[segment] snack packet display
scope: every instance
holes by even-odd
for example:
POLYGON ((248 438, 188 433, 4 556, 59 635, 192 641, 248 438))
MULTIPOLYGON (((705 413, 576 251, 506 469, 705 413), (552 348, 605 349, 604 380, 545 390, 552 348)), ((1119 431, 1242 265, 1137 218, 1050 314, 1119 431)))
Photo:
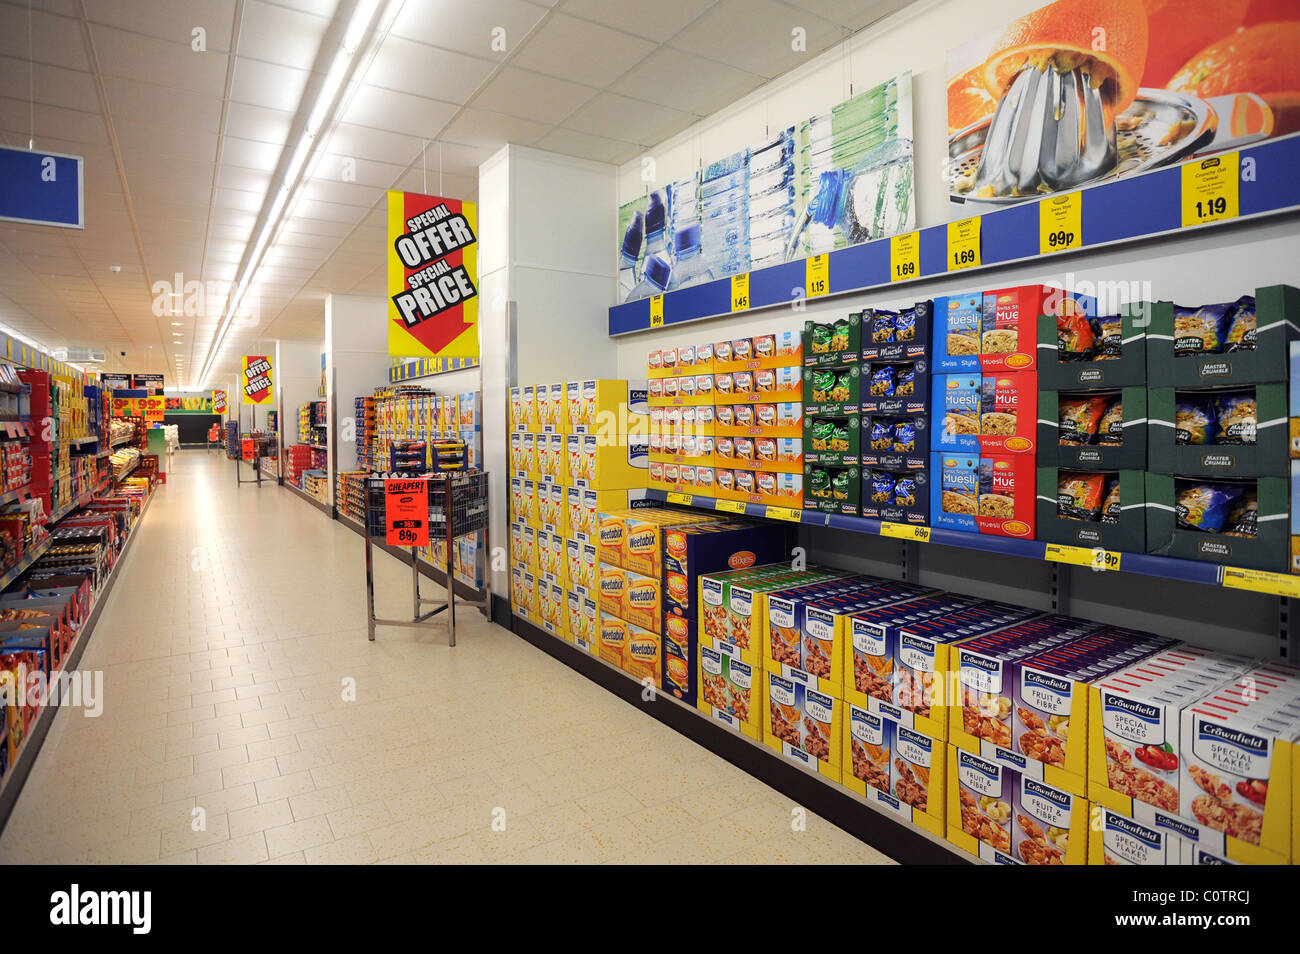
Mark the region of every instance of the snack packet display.
POLYGON ((1177 398, 1175 410, 1175 443, 1182 445, 1200 445, 1213 443, 1218 429, 1217 420, 1212 401, 1207 395, 1185 394, 1177 398))
POLYGON ((1105 475, 1100 473, 1085 473, 1063 472, 1058 477, 1058 516, 1068 519, 1090 521, 1097 521, 1101 516, 1105 491, 1105 475))
POLYGON ((1177 481, 1175 509, 1178 525, 1185 528, 1218 534, 1223 529, 1238 502, 1245 495, 1245 488, 1238 484, 1185 481, 1177 481))
POLYGON ((1174 305, 1174 356, 1184 356, 1208 353, 1218 353, 1222 351, 1228 334, 1230 314, 1233 306, 1229 304, 1211 304, 1193 308, 1174 305))
POLYGON ((1219 394, 1214 397, 1214 407, 1218 433, 1217 443, 1251 445, 1256 444, 1258 414, 1256 394, 1252 391, 1243 393, 1219 394))
POLYGON ((1091 445, 1098 442, 1101 420, 1107 411, 1108 399, 1104 396, 1064 398, 1059 403, 1059 444, 1063 446, 1091 445))

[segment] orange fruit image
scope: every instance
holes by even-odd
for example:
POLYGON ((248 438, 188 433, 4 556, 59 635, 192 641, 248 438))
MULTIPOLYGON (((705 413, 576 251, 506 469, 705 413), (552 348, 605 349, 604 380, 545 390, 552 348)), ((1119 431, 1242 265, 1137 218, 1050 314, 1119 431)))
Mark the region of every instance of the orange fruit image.
POLYGON ((1142 0, 1148 15, 1149 48, 1140 86, 1147 88, 1163 89, 1178 69, 1190 56, 1210 43, 1230 33, 1242 24, 1252 0, 1142 0))
POLYGON ((983 84, 984 65, 982 64, 952 79, 948 82, 948 118, 950 135, 981 120, 992 116, 996 109, 997 101, 983 84))
POLYGON ((1294 53, 1300 44, 1300 21, 1264 23, 1238 30, 1203 48, 1178 69, 1168 86, 1170 90, 1188 93, 1204 98, 1237 93, 1253 93, 1264 99, 1274 113, 1274 135, 1282 135, 1300 129, 1300 61, 1294 53))
MULTIPOLYGON (((1247 27, 1255 26, 1262 23, 1295 20, 1300 19, 1300 4, 1293 0, 1251 0, 1248 10, 1241 25, 1247 27)), ((1230 31, 1226 29, 1221 33, 1225 34, 1230 31)))
POLYGON ((1084 66, 1089 68, 1094 84, 1102 86, 1114 113, 1122 112, 1133 102, 1146 60, 1148 48, 1148 28, 1146 12, 1141 3, 1128 0, 1057 0, 1014 21, 1002 35, 985 66, 985 85, 999 98, 1022 67, 1029 63, 1044 69, 1049 65, 1062 71, 1084 66))

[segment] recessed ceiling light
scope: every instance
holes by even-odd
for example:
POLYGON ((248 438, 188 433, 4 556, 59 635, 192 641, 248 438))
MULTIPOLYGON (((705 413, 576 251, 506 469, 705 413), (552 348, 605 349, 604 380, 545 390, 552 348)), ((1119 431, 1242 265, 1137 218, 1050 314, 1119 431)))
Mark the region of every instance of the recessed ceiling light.
POLYGON ((170 323, 174 326, 182 326, 183 322, 181 322, 174 321, 170 323))

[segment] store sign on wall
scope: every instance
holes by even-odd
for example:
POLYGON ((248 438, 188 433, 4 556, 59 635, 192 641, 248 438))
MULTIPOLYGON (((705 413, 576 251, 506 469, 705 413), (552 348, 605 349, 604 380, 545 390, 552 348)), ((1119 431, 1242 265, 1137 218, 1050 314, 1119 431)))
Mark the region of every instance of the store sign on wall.
POLYGON ((218 414, 225 414, 227 407, 227 392, 224 390, 213 390, 211 400, 213 413, 218 414))
POLYGON ((389 355, 399 357, 478 357, 477 216, 475 203, 421 194, 392 191, 388 193, 388 247, 387 251, 389 355))
POLYGON ((424 547, 429 546, 429 497, 427 480, 388 479, 384 481, 386 526, 386 542, 390 545, 424 547))
POLYGON ((249 355, 242 358, 242 403, 249 405, 270 405, 273 398, 273 378, 272 359, 268 356, 257 356, 249 355))
POLYGON ((130 386, 136 389, 144 389, 148 390, 150 394, 162 394, 164 386, 164 375, 156 373, 141 374, 132 374, 132 382, 130 386))
POLYGON ((111 391, 116 390, 123 390, 130 389, 132 385, 131 375, 127 374, 109 373, 102 373, 100 377, 103 389, 111 391))

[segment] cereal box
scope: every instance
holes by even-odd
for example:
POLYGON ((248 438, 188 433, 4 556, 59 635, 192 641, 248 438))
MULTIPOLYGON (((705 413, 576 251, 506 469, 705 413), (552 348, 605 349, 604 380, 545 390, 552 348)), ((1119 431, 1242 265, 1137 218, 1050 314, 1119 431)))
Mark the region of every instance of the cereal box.
POLYGON ((661 652, 661 641, 659 635, 645 628, 629 623, 621 668, 638 681, 653 683, 657 688, 660 684, 661 652))
POLYGON ((762 595, 826 579, 840 578, 849 575, 841 571, 813 568, 796 572, 783 564, 745 570, 703 575, 700 579, 700 614, 703 629, 701 645, 739 658, 756 668, 760 667, 766 603, 762 595))
POLYGON ((934 298, 932 349, 934 370, 941 373, 956 372, 979 372, 979 358, 980 347, 979 334, 983 294, 974 293, 934 298))
POLYGON ((1184 844, 1175 832, 1140 823, 1132 818, 1102 806, 1095 806, 1096 826, 1088 845, 1088 865, 1174 865, 1181 863, 1184 844))
POLYGON ((573 641, 577 647, 587 652, 595 654, 599 647, 598 640, 600 629, 599 625, 600 613, 597 600, 589 596, 580 596, 581 602, 581 615, 580 628, 573 632, 573 641))
POLYGON ((947 759, 945 743, 849 703, 846 709, 842 763, 842 784, 870 802, 940 837, 945 835, 945 782, 947 759))
POLYGON ((932 383, 932 407, 942 412, 941 425, 936 428, 932 440, 932 448, 939 452, 989 455, 1033 453, 1037 443, 1037 382, 1033 373, 1020 372, 991 375, 965 374, 936 375, 932 383))
POLYGON ((649 421, 648 391, 646 381, 610 380, 569 381, 566 386, 565 417, 562 423, 569 434, 593 434, 600 428, 606 433, 637 435, 648 435, 649 421))
POLYGON ((985 372, 1027 371, 1036 368, 1038 316, 1077 314, 1091 316, 1096 315, 1096 301, 1092 297, 1045 285, 1027 285, 986 292, 982 295, 980 315, 980 363, 985 372))
POLYGON ((599 619, 599 632, 597 642, 597 655, 603 660, 620 669, 623 667, 625 651, 629 630, 629 624, 616 615, 608 612, 602 607, 599 619))
POLYGON ((947 750, 948 766, 947 838, 951 843, 991 863, 1050 865, 1087 863, 1091 807, 1086 798, 1025 775, 1022 759, 1004 751, 997 759, 990 760, 950 745, 947 750))
POLYGON ((651 632, 658 636, 662 630, 663 609, 662 604, 662 582, 659 576, 647 576, 628 570, 626 574, 626 586, 623 596, 624 618, 635 625, 651 632))
POLYGON ((801 683, 797 683, 775 673, 765 673, 763 740, 767 746, 809 769, 836 781, 840 780, 840 760, 842 756, 841 732, 843 725, 844 702, 801 683))
POLYGON ((940 740, 949 737, 950 684, 956 671, 953 644, 978 635, 994 632, 1037 615, 1035 610, 954 594, 938 592, 914 586, 912 598, 898 604, 860 611, 848 618, 844 677, 846 698, 863 708, 940 740))
POLYGON ((761 670, 727 653, 701 646, 699 668, 699 695, 697 709, 757 742, 762 740, 762 722, 760 716, 762 701, 761 670))
POLYGON ((602 562, 599 568, 599 600, 602 612, 622 618, 626 615, 626 593, 628 585, 628 570, 602 562))

